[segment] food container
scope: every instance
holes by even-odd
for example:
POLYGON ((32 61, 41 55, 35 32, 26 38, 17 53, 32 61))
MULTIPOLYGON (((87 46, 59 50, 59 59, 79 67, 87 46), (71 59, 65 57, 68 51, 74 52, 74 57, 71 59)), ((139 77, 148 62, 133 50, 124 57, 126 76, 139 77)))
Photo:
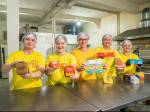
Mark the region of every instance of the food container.
POLYGON ((29 72, 28 65, 26 62, 22 61, 23 62, 18 62, 16 65, 16 73, 20 75, 23 75, 29 72))
POLYGON ((133 84, 139 84, 141 80, 140 76, 133 74, 127 74, 129 75, 124 75, 124 80, 129 82, 133 84))
POLYGON ((55 69, 56 69, 60 66, 59 62, 55 61, 53 63, 52 61, 49 65, 49 67, 51 67, 55 69))
POLYGON ((103 61, 102 59, 94 59, 92 60, 87 60, 85 63, 86 68, 85 66, 85 71, 88 75, 101 74, 102 74, 104 70, 103 69, 103 64, 104 66, 103 61))
POLYGON ((144 72, 138 72, 134 75, 137 76, 140 80, 144 80, 144 72))
POLYGON ((75 68, 72 66, 65 66, 64 69, 64 73, 66 77, 69 77, 75 75, 75 68))
POLYGON ((114 57, 114 52, 109 52, 107 53, 97 53, 97 57, 100 58, 110 57, 114 57))
POLYGON ((106 84, 113 84, 113 81, 112 76, 111 78, 108 74, 104 74, 106 75, 103 75, 103 82, 106 84))
POLYGON ((127 66, 130 66, 131 64, 142 65, 143 63, 143 59, 129 59, 126 63, 127 66))
POLYGON ((140 82, 139 78, 134 75, 130 76, 130 83, 135 84, 139 84, 140 82))

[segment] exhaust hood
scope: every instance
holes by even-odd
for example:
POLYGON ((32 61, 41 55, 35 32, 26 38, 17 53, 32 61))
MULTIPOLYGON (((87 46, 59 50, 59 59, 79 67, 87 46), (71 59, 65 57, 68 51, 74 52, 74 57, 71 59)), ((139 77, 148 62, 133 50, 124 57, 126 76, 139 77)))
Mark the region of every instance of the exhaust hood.
POLYGON ((113 38, 114 40, 119 41, 120 41, 128 39, 133 39, 146 38, 150 38, 150 27, 143 27, 145 28, 140 28, 124 31, 126 32, 121 33, 113 38))
POLYGON ((118 35, 113 38, 115 40, 122 41, 120 40, 133 39, 146 38, 150 38, 150 9, 148 6, 146 9, 145 7, 142 11, 142 15, 141 13, 142 20, 140 22, 141 28, 134 29, 130 30, 128 30, 118 35))

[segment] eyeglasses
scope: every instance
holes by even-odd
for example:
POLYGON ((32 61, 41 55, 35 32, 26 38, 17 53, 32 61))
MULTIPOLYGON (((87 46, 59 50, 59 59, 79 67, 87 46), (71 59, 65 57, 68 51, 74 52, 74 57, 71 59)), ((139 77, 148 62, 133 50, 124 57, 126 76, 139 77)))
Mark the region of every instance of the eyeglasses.
POLYGON ((90 39, 81 39, 83 38, 79 39, 79 41, 88 41, 90 39))

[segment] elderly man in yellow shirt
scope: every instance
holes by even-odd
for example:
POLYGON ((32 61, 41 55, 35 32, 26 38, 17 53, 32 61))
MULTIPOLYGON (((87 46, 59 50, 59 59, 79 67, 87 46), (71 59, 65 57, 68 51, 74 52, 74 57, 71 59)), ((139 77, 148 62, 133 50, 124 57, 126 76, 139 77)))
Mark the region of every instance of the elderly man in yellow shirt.
MULTIPOLYGON (((135 54, 132 53, 132 44, 130 40, 124 40, 122 43, 123 53, 120 54, 122 62, 125 64, 126 64, 129 59, 139 59, 139 57, 135 54)), ((132 65, 126 66, 127 67, 123 66, 125 67, 123 73, 124 71, 124 74, 134 74, 136 71, 136 65, 134 64, 130 64, 132 65)))
POLYGON ((85 71, 85 62, 90 59, 94 59, 95 57, 95 50, 91 48, 88 47, 89 35, 86 33, 83 32, 81 33, 77 36, 78 48, 75 48, 72 52, 72 53, 75 57, 77 61, 77 70, 79 71, 80 75, 80 79, 83 80, 88 80, 95 79, 97 78, 95 74, 91 75, 88 75, 85 71))
POLYGON ((112 36, 109 34, 105 34, 102 38, 102 43, 103 47, 97 47, 96 50, 97 56, 98 58, 102 58, 103 59, 105 64, 106 64, 106 69, 105 74, 106 74, 111 77, 115 77, 117 76, 115 64, 115 60, 120 59, 120 54, 118 53, 119 52, 111 48, 112 42, 112 36))
POLYGON ((74 79, 78 79, 79 76, 76 70, 76 61, 75 57, 71 54, 66 52, 67 44, 67 39, 65 35, 58 35, 55 39, 55 44, 56 50, 54 54, 49 55, 46 61, 46 73, 48 77, 48 79, 46 83, 48 85, 52 85, 61 84, 70 83, 74 81, 74 79))
POLYGON ((10 85, 10 89, 12 90, 21 89, 37 87, 41 87, 42 85, 41 77, 45 67, 44 58, 40 52, 34 51, 34 49, 36 46, 37 37, 36 36, 34 33, 26 33, 23 37, 22 42, 23 40, 23 46, 24 46, 23 50, 21 50, 14 52, 10 55, 6 61, 7 62, 3 65, 2 70, 3 73, 7 73, 12 69, 13 74, 12 79, 10 85))

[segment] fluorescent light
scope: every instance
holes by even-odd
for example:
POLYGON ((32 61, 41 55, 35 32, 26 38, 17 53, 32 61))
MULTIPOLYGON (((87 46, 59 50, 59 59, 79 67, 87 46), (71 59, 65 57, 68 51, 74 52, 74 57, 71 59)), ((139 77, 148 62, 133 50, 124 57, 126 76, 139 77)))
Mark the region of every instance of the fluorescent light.
POLYGON ((76 24, 76 25, 80 26, 82 24, 79 20, 76 24))
MULTIPOLYGON (((34 14, 28 13, 21 12, 18 14, 23 15, 32 15, 34 14)), ((7 10, 0 10, 0 12, 5 13, 7 13, 7 10)))
POLYGON ((1 10, 0 12, 4 13, 8 12, 5 10, 1 10))

